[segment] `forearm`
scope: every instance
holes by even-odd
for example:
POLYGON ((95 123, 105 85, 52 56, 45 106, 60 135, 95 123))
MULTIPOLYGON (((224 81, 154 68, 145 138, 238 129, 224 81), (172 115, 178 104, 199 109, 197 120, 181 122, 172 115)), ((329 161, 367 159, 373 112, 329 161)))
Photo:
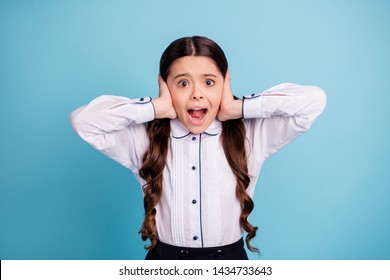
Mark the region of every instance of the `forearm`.
POLYGON ((250 96, 244 97, 243 112, 244 118, 266 118, 274 116, 289 117, 293 117, 300 123, 306 126, 313 122, 321 113, 323 111, 326 104, 326 96, 323 90, 314 86, 304 86, 293 84, 280 84, 260 94, 254 94, 250 96))
POLYGON ((70 116, 70 121, 75 131, 84 139, 103 134, 109 133, 120 130, 130 125, 134 125, 147 122, 154 119, 155 113, 151 102, 151 98, 130 99, 125 97, 118 96, 104 95, 93 100, 88 104, 73 111, 70 116))

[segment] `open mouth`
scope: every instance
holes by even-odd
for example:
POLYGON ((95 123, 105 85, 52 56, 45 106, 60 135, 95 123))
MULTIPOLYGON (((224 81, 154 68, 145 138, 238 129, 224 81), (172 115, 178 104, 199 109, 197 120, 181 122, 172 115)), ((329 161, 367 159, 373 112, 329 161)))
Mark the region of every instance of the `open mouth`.
POLYGON ((193 109, 189 109, 188 112, 189 115, 191 120, 194 124, 200 124, 203 120, 204 119, 206 114, 207 114, 207 109, 205 108, 195 108, 193 109))

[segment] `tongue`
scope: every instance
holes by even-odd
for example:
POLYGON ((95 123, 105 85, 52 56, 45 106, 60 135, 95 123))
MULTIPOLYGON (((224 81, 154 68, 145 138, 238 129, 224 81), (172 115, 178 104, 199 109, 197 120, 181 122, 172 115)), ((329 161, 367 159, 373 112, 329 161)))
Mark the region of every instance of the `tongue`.
POLYGON ((191 117, 196 118, 200 118, 202 117, 204 113, 204 109, 200 110, 190 110, 189 112, 191 116, 191 117))

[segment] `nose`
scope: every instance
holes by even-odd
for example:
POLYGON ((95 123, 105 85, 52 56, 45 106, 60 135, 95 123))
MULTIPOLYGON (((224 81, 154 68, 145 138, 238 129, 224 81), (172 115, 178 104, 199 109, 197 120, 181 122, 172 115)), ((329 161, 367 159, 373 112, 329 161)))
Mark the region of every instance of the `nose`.
POLYGON ((204 98, 203 94, 199 88, 200 87, 194 87, 191 97, 191 99, 196 100, 202 100, 204 98))

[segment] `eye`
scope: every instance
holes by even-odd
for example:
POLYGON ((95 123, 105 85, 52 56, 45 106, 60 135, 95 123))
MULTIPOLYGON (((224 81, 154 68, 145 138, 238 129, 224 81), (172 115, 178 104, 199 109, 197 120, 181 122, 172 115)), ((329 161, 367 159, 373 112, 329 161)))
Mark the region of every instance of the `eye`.
POLYGON ((178 82, 178 86, 181 87, 187 87, 189 84, 190 83, 186 80, 182 80, 178 82))
POLYGON ((205 83, 207 86, 211 86, 215 84, 214 80, 210 79, 207 79, 205 82, 205 83))

